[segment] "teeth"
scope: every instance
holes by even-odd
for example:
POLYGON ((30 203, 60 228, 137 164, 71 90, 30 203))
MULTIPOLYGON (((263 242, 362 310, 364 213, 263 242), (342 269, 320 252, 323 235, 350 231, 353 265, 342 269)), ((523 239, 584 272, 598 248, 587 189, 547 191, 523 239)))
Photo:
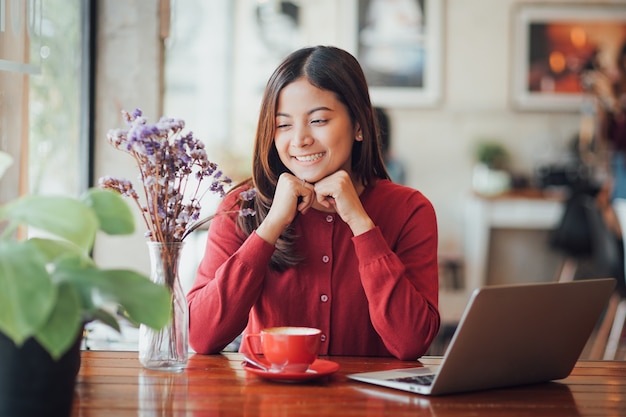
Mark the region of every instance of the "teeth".
POLYGON ((303 156, 295 156, 295 159, 302 162, 310 162, 316 160, 320 158, 325 154, 323 153, 318 153, 316 154, 309 155, 303 156))

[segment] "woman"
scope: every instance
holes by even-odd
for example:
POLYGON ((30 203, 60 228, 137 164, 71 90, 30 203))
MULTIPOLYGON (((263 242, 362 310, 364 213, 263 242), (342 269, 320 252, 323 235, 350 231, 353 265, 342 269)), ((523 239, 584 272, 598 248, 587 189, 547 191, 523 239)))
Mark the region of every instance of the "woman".
POLYGON ((188 297, 190 312, 190 344, 197 353, 217 353, 244 331, 254 333, 271 326, 307 326, 323 329, 321 355, 393 356, 405 360, 413 360, 423 355, 438 332, 440 321, 438 309, 437 227, 435 213, 430 202, 418 191, 391 182, 385 170, 377 137, 377 129, 364 74, 354 56, 338 48, 319 46, 299 50, 289 55, 270 77, 263 97, 255 143, 252 178, 241 187, 256 188, 256 198, 250 203, 238 200, 237 193, 227 194, 210 226, 205 254, 188 297), (237 207, 256 210, 256 216, 237 216, 232 208, 237 207))

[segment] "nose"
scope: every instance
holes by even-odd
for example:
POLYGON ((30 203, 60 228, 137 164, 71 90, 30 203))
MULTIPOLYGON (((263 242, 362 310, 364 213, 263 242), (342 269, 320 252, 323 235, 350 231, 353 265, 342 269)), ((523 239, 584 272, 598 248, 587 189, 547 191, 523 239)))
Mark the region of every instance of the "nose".
POLYGON ((304 147, 309 145, 313 143, 313 138, 311 134, 311 131, 308 125, 304 125, 302 126, 298 126, 294 129, 294 133, 291 142, 291 146, 296 147, 304 147))

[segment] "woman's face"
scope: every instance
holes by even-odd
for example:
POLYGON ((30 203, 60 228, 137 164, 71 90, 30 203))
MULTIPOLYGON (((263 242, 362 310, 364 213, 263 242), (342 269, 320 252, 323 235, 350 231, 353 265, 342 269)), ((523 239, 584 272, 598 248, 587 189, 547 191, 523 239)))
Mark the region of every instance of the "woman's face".
POLYGON ((297 177, 313 183, 341 169, 351 173, 351 154, 353 142, 362 139, 358 137, 359 131, 352 124, 347 107, 337 99, 333 92, 317 88, 304 78, 299 78, 282 89, 279 95, 274 142, 281 160, 286 167, 297 177))

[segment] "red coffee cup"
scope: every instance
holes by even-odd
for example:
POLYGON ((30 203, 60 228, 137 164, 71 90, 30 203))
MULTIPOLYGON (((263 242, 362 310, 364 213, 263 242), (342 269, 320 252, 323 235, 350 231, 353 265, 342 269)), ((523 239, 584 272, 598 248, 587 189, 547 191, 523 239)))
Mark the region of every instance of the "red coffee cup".
POLYGON ((309 367, 317 358, 318 353, 321 341, 321 329, 305 327, 293 327, 285 326, 264 329, 259 333, 245 335, 244 340, 248 355, 252 361, 262 365, 271 372, 305 372, 309 367), (261 341, 262 352, 265 359, 259 358, 253 350, 249 339, 258 337, 261 341))

